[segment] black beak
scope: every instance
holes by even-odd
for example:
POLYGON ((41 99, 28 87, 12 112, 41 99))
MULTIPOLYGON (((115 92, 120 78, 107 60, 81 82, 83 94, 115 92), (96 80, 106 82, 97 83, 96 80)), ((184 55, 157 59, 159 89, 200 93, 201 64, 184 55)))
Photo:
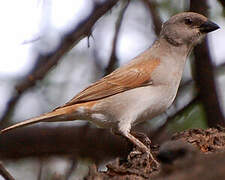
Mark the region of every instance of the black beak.
POLYGON ((220 28, 219 26, 211 21, 207 20, 209 21, 204 22, 201 26, 200 24, 200 28, 199 26, 201 32, 203 33, 207 33, 211 32, 220 28))

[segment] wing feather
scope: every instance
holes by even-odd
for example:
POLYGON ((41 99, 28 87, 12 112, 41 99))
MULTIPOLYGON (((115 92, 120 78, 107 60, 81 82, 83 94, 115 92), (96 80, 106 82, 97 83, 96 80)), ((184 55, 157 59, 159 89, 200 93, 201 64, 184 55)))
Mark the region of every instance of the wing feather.
POLYGON ((126 66, 119 68, 110 74, 101 79, 88 87, 75 96, 75 97, 63 106, 61 107, 63 107, 75 104, 80 103, 96 100, 97 100, 117 94, 127 90, 143 86, 150 82, 151 78, 152 71, 158 66, 160 62, 158 58, 152 58, 149 60, 150 59, 145 59, 141 61, 135 61, 131 63, 126 66))

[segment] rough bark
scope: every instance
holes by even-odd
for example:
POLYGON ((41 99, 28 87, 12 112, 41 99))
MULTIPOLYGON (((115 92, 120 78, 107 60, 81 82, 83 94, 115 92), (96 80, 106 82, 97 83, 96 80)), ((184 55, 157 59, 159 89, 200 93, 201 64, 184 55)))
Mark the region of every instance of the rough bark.
POLYGON ((206 129, 208 130, 198 129, 188 130, 183 132, 174 134, 171 141, 167 142, 167 145, 163 144, 159 151, 157 151, 158 147, 154 152, 161 160, 160 167, 154 166, 148 158, 144 155, 133 155, 133 152, 131 152, 126 160, 121 160, 117 159, 113 162, 107 165, 108 169, 106 172, 98 172, 95 166, 91 167, 88 177, 85 178, 88 180, 108 180, 106 179, 115 180, 143 180, 147 179, 156 180, 172 180, 177 179, 188 180, 193 179, 204 180, 221 179, 225 179, 225 175, 224 173, 225 169, 224 165, 225 161, 225 129, 221 128, 215 129, 206 129))

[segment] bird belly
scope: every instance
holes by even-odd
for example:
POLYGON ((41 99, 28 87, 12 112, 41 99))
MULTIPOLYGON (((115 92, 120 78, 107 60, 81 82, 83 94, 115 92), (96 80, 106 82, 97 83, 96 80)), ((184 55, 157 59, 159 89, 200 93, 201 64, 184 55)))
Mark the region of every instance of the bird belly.
POLYGON ((173 88, 166 85, 153 86, 148 86, 132 89, 119 94, 114 95, 105 99, 101 101, 93 108, 94 110, 91 116, 91 121, 96 125, 105 128, 115 127, 124 120, 124 124, 136 124, 146 120, 148 120, 160 114, 166 110, 172 103, 175 97, 177 90, 173 88))
POLYGON ((171 105, 175 98, 177 91, 178 90, 173 87, 161 85, 159 86, 155 86, 150 88, 152 89, 149 89, 149 97, 147 96, 143 97, 143 100, 138 103, 137 102, 136 109, 138 109, 137 113, 136 117, 137 116, 133 123, 134 125, 144 121, 149 120, 159 115, 168 109, 169 106, 171 105), (154 96, 151 95, 154 94, 154 96))

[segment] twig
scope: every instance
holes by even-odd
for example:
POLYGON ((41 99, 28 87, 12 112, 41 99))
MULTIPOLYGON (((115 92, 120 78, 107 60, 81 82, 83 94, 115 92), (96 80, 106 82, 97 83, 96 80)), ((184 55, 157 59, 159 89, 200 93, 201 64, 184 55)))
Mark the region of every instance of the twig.
POLYGON ((183 83, 181 84, 178 90, 178 92, 179 94, 182 90, 182 92, 189 86, 194 86, 194 82, 193 79, 189 79, 187 80, 183 83))
POLYGON ((220 73, 220 72, 225 70, 225 62, 223 63, 222 63, 215 67, 215 71, 218 73, 220 73))
POLYGON ((31 39, 27 40, 26 40, 22 42, 22 45, 29 44, 37 41, 41 39, 41 36, 38 36, 31 39))
POLYGON ((42 176, 43 168, 43 160, 44 159, 40 158, 39 163, 39 167, 37 180, 41 180, 42 176))
POLYGON ((117 20, 116 23, 115 27, 115 31, 114 38, 112 44, 112 50, 109 61, 108 65, 105 70, 105 75, 107 75, 111 73, 116 67, 116 66, 118 63, 118 58, 116 54, 116 47, 118 40, 119 33, 121 28, 122 21, 124 17, 125 12, 128 6, 130 1, 128 0, 123 0, 122 3, 122 7, 117 20))
POLYGON ((157 5, 155 1, 151 0, 142 0, 144 3, 148 8, 152 18, 153 24, 155 28, 154 29, 157 36, 160 34, 162 23, 162 21, 157 10, 157 5))
POLYGON ((218 0, 223 7, 224 9, 225 7, 225 1, 223 0, 218 0))
POLYGON ((45 55, 41 55, 37 58, 37 62, 42 62, 42 64, 34 69, 31 74, 30 74, 25 78, 16 86, 16 90, 17 92, 9 99, 5 112, 4 112, 0 122, 2 128, 2 124, 4 124, 13 112, 16 105, 22 94, 35 85, 37 81, 43 79, 50 69, 57 64, 62 56, 63 56, 76 45, 79 41, 85 37, 90 35, 91 34, 91 30, 93 26, 97 21, 100 17, 101 17, 115 5, 119 0, 108 0, 101 3, 96 3, 94 7, 92 12, 89 16, 79 23, 77 27, 75 28, 69 33, 65 35, 61 43, 55 51, 47 54, 45 55))
POLYGON ((65 180, 69 180, 69 179, 77 165, 77 161, 74 159, 73 159, 70 167, 66 173, 65 176, 65 180))
POLYGON ((1 176, 5 178, 5 180, 16 180, 12 177, 14 176, 11 176, 11 175, 4 167, 0 161, 0 172, 1 176))

